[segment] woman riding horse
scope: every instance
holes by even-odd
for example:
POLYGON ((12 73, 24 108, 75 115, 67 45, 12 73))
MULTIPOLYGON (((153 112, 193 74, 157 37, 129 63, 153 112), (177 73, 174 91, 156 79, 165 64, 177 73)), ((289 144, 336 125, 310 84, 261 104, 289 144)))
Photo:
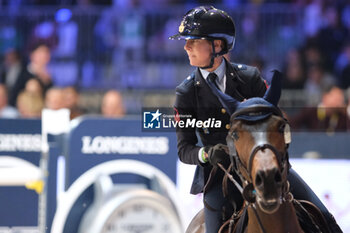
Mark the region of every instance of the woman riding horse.
MULTIPOLYGON (((218 97, 220 93, 224 93, 241 101, 252 97, 264 95, 266 88, 264 82, 256 68, 241 64, 230 63, 223 57, 234 47, 235 37, 235 26, 231 17, 225 12, 212 7, 200 7, 190 10, 184 17, 179 27, 179 33, 169 39, 185 39, 186 43, 184 48, 188 55, 191 65, 198 68, 176 88, 175 112, 178 120, 198 120, 205 121, 209 119, 215 119, 221 122, 221 127, 182 128, 178 125, 176 130, 178 153, 180 160, 185 163, 197 165, 191 191, 193 195, 204 191, 204 208, 207 233, 214 233, 218 231, 223 222, 242 206, 243 200, 236 187, 230 186, 231 190, 229 198, 223 196, 221 182, 223 174, 216 166, 218 161, 227 161, 227 154, 215 149, 219 143, 226 144, 226 136, 230 127, 230 120, 231 110, 218 97), (200 137, 203 146, 198 146, 197 133, 200 137)), ((292 169, 287 177, 293 188, 293 195, 301 199, 310 200, 320 208, 325 216, 333 232, 341 232, 333 217, 327 210, 316 196, 300 177, 292 169)))

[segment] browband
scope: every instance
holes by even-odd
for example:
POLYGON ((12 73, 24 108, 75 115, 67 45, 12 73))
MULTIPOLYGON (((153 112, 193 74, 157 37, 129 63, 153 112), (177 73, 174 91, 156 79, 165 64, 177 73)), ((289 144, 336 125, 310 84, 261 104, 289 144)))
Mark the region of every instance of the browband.
POLYGON ((248 107, 243 108, 236 111, 231 115, 231 122, 240 116, 249 116, 253 117, 267 115, 265 114, 271 115, 271 114, 279 116, 283 118, 283 115, 280 109, 272 105, 270 106, 259 104, 255 104, 257 105, 252 105, 248 107))

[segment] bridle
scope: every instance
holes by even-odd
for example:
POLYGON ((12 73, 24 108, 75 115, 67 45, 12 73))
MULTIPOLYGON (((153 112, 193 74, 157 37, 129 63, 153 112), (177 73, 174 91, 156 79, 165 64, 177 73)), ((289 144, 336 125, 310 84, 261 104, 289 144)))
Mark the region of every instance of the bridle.
MULTIPOLYGON (((234 144, 233 142, 236 140, 235 136, 229 133, 227 137, 228 137, 227 144, 231 155, 234 160, 235 167, 234 165, 235 172, 241 177, 242 181, 250 183, 252 182, 251 172, 254 159, 258 151, 269 149, 272 151, 278 162, 278 164, 281 174, 287 171, 288 173, 289 167, 288 144, 286 144, 285 150, 282 152, 278 151, 274 146, 269 143, 264 143, 255 145, 250 154, 248 162, 248 166, 245 166, 240 159, 234 144), (243 171, 243 175, 241 171, 243 171)), ((271 115, 276 115, 282 118, 284 122, 284 126, 287 122, 278 108, 262 105, 256 105, 236 111, 231 117, 231 122, 238 119, 244 114, 250 114, 255 116, 270 113, 267 117, 271 115)))
POLYGON ((238 154, 235 148, 233 148, 233 150, 229 148, 230 152, 230 155, 232 155, 235 160, 234 163, 235 164, 234 168, 236 172, 240 177, 242 179, 247 182, 251 183, 252 181, 251 173, 252 169, 253 161, 258 151, 269 149, 272 151, 276 158, 277 159, 281 174, 283 174, 283 173, 287 167, 288 161, 288 152, 287 150, 282 153, 277 150, 273 145, 266 143, 257 145, 253 148, 249 158, 248 167, 246 167, 240 159, 238 154), (241 171, 245 172, 244 173, 243 175, 241 171), (232 154, 231 151, 233 151, 233 152, 232 154))
MULTIPOLYGON (((243 197, 247 203, 247 206, 252 206, 257 219, 260 226, 263 232, 266 233, 255 206, 256 198, 256 193, 254 189, 253 180, 251 174, 254 159, 257 153, 262 150, 269 149, 272 151, 277 160, 280 173, 284 179, 282 182, 282 201, 289 201, 293 198, 289 190, 289 183, 287 180, 287 175, 290 167, 289 160, 288 151, 288 147, 289 143, 287 143, 283 152, 278 151, 272 144, 268 143, 264 143, 255 145, 250 154, 247 167, 240 159, 234 144, 234 141, 238 139, 234 134, 230 133, 227 136, 227 145, 229 150, 231 162, 234 164, 232 168, 240 178, 243 184, 245 184, 243 188, 239 186, 238 182, 234 182, 231 175, 229 178, 237 187, 242 193, 243 197)), ((242 118, 241 116, 267 116, 262 119, 266 119, 272 115, 280 116, 284 121, 284 125, 288 124, 286 119, 283 116, 280 110, 276 107, 269 106, 263 105, 254 105, 249 107, 241 109, 235 112, 231 117, 231 124, 234 120, 238 120, 242 118)), ((229 172, 225 171, 226 175, 229 172)))

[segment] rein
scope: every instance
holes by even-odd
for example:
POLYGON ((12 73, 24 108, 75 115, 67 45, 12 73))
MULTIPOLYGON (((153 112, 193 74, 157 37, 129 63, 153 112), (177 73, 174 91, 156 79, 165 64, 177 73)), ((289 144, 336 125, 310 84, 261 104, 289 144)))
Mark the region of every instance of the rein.
MULTIPOLYGON (((218 163, 218 166, 233 183, 241 193, 244 198, 247 199, 244 196, 244 191, 242 187, 239 184, 233 177, 225 168, 222 164, 218 163)), ((256 210, 256 207, 254 203, 246 200, 248 203, 247 207, 248 206, 252 206, 253 211, 258 221, 260 227, 263 232, 263 233, 267 233, 264 227, 258 214, 256 210)))
POLYGON ((239 172, 238 167, 239 166, 241 167, 248 176, 250 180, 249 183, 253 182, 252 181, 251 172, 253 161, 258 151, 268 149, 270 149, 274 154, 277 159, 279 167, 280 167, 280 172, 283 173, 285 168, 286 159, 285 159, 287 156, 287 147, 285 153, 281 155, 281 153, 273 146, 270 144, 266 143, 264 144, 258 145, 254 147, 249 157, 248 167, 245 167, 244 165, 239 158, 237 151, 234 156, 235 158, 238 163, 236 166, 236 172, 239 172))

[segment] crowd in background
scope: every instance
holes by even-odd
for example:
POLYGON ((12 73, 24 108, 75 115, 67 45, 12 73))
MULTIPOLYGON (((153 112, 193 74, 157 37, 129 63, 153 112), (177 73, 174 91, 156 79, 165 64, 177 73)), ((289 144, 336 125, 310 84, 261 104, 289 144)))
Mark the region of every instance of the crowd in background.
MULTIPOLYGON (((174 6, 181 9, 172 14, 184 13, 194 5, 211 4, 232 12, 237 25, 237 39, 236 46, 230 55, 232 61, 246 63, 258 67, 269 82, 271 68, 279 68, 285 76, 282 88, 290 90, 303 90, 306 106, 342 109, 343 114, 350 116, 349 98, 350 92, 350 2, 345 0, 332 1, 328 0, 285 0, 284 3, 296 12, 275 30, 266 30, 263 23, 274 24, 280 17, 277 9, 275 17, 262 18, 259 9, 269 10, 268 6, 281 1, 265 0, 220 0, 214 1, 196 0, 106 0, 102 1, 82 0, 70 1, 66 0, 46 1, 42 0, 20 1, 11 1, 1 0, 0 5, 0 13, 9 10, 22 15, 26 7, 35 13, 35 6, 65 6, 54 8, 54 19, 37 19, 25 24, 18 19, 8 19, 11 25, 0 24, 0 33, 2 62, 0 69, 0 117, 39 117, 43 108, 59 109, 68 107, 71 111, 71 118, 92 112, 79 106, 79 97, 84 88, 98 88, 106 94, 100 104, 100 113, 110 117, 127 115, 127 106, 124 107, 122 97, 118 90, 126 91, 131 88, 173 89, 185 76, 171 78, 180 70, 170 64, 186 64, 186 58, 183 52, 183 44, 167 40, 168 36, 176 32, 179 22, 165 11, 174 6), (141 71, 137 74, 138 68, 147 63, 149 68, 158 64, 166 75, 153 69, 148 72, 141 71), (337 102, 323 101, 329 93, 341 94, 344 98, 335 98, 337 102), (158 22, 150 24, 154 19, 144 12, 157 12, 158 22), (274 46, 278 52, 276 60, 271 58, 275 52, 268 49, 274 46), (54 56, 56 64, 50 67, 54 56), (88 12, 88 17, 84 17, 84 12, 88 12), (77 8, 78 16, 74 13, 77 8)), ((322 114, 316 112, 316 118, 322 118, 322 114)))
POLYGON ((350 4, 341 10, 334 4, 322 4, 322 1, 314 1, 305 8, 305 40, 299 47, 290 49, 285 59, 284 73, 286 74, 287 79, 285 83, 285 88, 292 89, 300 89, 304 88, 309 92, 316 92, 323 86, 331 83, 335 84, 344 89, 350 86, 349 70, 350 72, 350 4))
MULTIPOLYGON (((87 112, 79 107, 79 92, 75 86, 66 86, 62 87, 54 85, 50 74, 48 70, 48 66, 51 54, 49 47, 44 44, 37 44, 30 52, 28 64, 22 64, 18 51, 14 50, 10 50, 5 54, 4 65, 6 67, 1 74, 0 81, 0 117, 7 118, 30 118, 41 117, 41 113, 43 108, 55 110, 66 108, 70 110, 71 120, 87 112)), ((106 117, 124 117, 125 111, 121 95, 117 90, 110 90, 105 93, 101 105, 101 114, 106 117)))

